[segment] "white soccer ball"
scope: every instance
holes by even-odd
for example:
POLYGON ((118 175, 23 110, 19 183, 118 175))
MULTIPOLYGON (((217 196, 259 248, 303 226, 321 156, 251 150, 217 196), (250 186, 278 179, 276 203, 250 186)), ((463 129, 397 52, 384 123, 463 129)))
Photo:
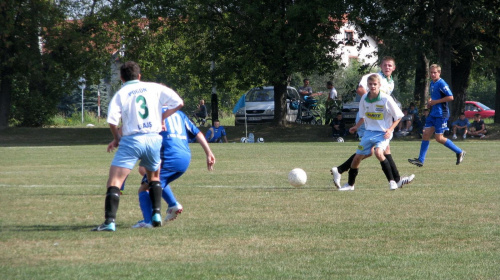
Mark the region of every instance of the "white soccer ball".
POLYGON ((305 185, 307 181, 307 175, 305 171, 303 169, 299 168, 294 168, 296 169, 291 170, 288 175, 288 180, 291 185, 295 187, 299 187, 305 185))
POLYGON ((240 141, 242 142, 240 143, 247 143, 248 141, 249 140, 245 137, 242 137, 240 141))
POLYGON ((344 142, 344 139, 342 137, 338 137, 337 140, 337 142, 344 142))
POLYGON ((264 138, 260 137, 262 138, 258 138, 257 141, 259 143, 264 143, 264 138))

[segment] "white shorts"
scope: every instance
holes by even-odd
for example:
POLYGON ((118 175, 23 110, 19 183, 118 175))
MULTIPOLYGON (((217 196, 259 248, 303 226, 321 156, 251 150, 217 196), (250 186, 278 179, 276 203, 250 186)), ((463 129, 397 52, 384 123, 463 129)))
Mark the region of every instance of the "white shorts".
POLYGON ((151 171, 159 170, 161 162, 160 151, 162 143, 162 136, 156 133, 150 133, 148 134, 135 134, 127 136, 123 136, 120 141, 118 149, 112 161, 111 165, 129 169, 133 169, 136 163, 139 159, 141 160, 140 165, 151 171))
POLYGON ((384 138, 385 132, 379 131, 375 131, 365 130, 364 135, 361 140, 357 150, 355 154, 370 155, 372 147, 380 148, 384 151, 386 150, 389 145, 390 141, 393 138, 387 139, 384 138))

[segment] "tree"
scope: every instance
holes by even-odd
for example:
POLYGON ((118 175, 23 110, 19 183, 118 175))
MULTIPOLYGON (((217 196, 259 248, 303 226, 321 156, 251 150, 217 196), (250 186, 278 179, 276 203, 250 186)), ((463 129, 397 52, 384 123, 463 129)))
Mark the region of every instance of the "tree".
POLYGON ((321 1, 289 0, 273 1, 269 0, 259 1, 241 1, 237 2, 226 0, 219 1, 205 0, 203 1, 183 1, 177 11, 181 19, 176 27, 182 29, 185 46, 197 47, 193 52, 194 56, 200 59, 190 62, 203 65, 215 60, 215 81, 218 86, 223 78, 230 77, 239 81, 244 85, 254 86, 269 83, 275 87, 275 125, 286 125, 286 90, 291 74, 298 72, 308 73, 333 71, 336 59, 333 54, 336 45, 330 38, 338 32, 345 9, 343 1, 321 1))
MULTIPOLYGON (((384 45, 396 53, 406 52, 405 56, 415 61, 415 57, 420 57, 419 61, 426 57, 432 60, 437 59, 442 67, 442 76, 452 88, 455 98, 452 108, 452 118, 458 117, 459 111, 463 111, 471 68, 479 56, 478 46, 494 42, 498 45, 498 29, 499 21, 498 14, 499 0, 487 1, 483 0, 471 1, 464 1, 412 0, 400 2, 396 6, 392 1, 383 0, 373 1, 357 0, 351 16, 370 34, 379 37, 384 45)), ((421 76, 416 78, 416 83, 420 84, 419 80, 424 80, 421 76)), ((498 56, 488 55, 490 59, 498 56)), ((401 66, 401 59, 397 62, 401 66)), ((413 68, 409 65, 407 69, 413 68)))

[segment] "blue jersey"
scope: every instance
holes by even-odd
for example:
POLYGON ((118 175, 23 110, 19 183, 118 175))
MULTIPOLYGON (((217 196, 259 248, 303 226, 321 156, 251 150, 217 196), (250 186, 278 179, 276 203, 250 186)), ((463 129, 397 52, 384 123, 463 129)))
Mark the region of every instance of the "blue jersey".
POLYGON ((209 143, 213 143, 219 141, 220 141, 222 136, 226 136, 226 134, 225 130, 223 126, 218 126, 220 127, 216 128, 212 126, 207 132, 206 134, 206 138, 209 143), (212 132, 213 130, 213 134, 212 136, 212 132))
MULTIPOLYGON (((448 85, 444 80, 440 78, 437 82, 431 81, 430 86, 430 96, 432 100, 437 100, 443 98, 447 96, 453 96, 453 95, 448 85)), ((435 117, 449 118, 450 114, 449 107, 447 102, 441 103, 431 106, 431 110, 429 115, 435 117)))
POLYGON ((183 112, 177 111, 166 119, 165 120, 166 131, 162 131, 160 134, 163 138, 160 156, 161 154, 162 163, 161 168, 172 171, 185 172, 189 165, 191 157, 190 147, 188 143, 189 139, 194 138, 200 131, 189 119, 183 112))

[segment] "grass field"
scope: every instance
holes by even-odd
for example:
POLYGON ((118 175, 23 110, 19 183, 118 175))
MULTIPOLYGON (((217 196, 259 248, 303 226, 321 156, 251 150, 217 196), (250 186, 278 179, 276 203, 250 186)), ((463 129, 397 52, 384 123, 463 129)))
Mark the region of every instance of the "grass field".
POLYGON ((263 144, 221 144, 212 146, 217 159, 216 169, 210 173, 206 171, 202 149, 197 143, 191 146, 193 157, 191 167, 185 175, 171 185, 184 210, 177 220, 155 229, 130 229, 141 217, 136 195, 140 179, 135 169, 130 177, 118 211, 116 232, 90 232, 91 228, 103 222, 105 185, 109 166, 113 155, 105 152, 110 137, 109 130, 47 130, 8 129, 0 132, 0 275, 0 279, 376 279, 500 279, 500 141, 456 141, 468 153, 462 165, 455 166, 455 155, 443 146, 432 141, 425 167, 418 168, 408 164, 406 159, 418 155, 420 141, 392 141, 391 150, 402 174, 414 173, 416 178, 413 184, 391 192, 377 160, 371 157, 362 163, 354 192, 338 192, 333 188, 329 168, 340 163, 354 152, 358 142, 267 142, 263 144), (307 185, 299 189, 287 184, 287 172, 295 167, 302 167, 309 176, 307 185))

